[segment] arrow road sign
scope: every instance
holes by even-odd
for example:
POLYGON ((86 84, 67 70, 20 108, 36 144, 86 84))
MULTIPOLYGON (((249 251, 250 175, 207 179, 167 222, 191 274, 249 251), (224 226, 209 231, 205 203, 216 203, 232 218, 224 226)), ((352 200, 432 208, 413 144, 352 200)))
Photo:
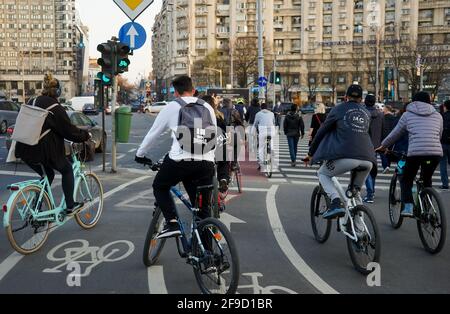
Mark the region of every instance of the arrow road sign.
POLYGON ((261 77, 258 79, 258 83, 259 87, 266 87, 267 85, 268 80, 267 79, 266 77, 261 77))
POLYGON ((137 23, 131 22, 123 25, 119 32, 119 38, 120 42, 128 45, 131 50, 136 50, 140 48, 145 44, 147 37, 144 27, 137 23))
POLYGON ((114 0, 114 1, 125 14, 133 21, 149 7, 154 1, 155 0, 114 0))

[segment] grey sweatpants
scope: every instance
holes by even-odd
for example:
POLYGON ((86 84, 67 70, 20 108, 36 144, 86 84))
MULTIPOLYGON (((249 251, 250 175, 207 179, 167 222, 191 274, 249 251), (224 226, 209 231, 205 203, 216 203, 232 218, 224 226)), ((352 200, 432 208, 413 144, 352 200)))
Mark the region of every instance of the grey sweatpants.
POLYGON ((361 188, 364 184, 373 166, 372 162, 368 161, 352 159, 339 159, 332 161, 326 161, 321 167, 318 172, 319 180, 324 190, 330 198, 332 200, 340 197, 340 196, 332 180, 333 176, 334 177, 340 176, 357 168, 361 168, 361 171, 357 171, 354 182, 354 186, 361 188))

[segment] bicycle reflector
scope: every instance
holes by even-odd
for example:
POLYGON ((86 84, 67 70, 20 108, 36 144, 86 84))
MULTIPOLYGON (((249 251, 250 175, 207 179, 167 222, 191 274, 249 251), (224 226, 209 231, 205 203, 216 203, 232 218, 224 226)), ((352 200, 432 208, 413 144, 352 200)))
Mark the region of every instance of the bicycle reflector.
POLYGON ((7 205, 5 204, 3 204, 2 209, 5 214, 7 211, 7 205))

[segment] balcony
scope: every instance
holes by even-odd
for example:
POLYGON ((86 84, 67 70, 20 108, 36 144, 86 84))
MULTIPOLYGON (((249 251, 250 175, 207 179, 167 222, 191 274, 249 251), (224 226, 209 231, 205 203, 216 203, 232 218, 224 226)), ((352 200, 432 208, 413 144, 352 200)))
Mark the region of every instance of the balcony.
POLYGON ((419 9, 430 9, 441 8, 445 8, 449 7, 449 3, 448 0, 429 0, 425 1, 421 0, 419 2, 419 9))
POLYGON ((420 26, 418 29, 419 34, 437 34, 448 33, 449 31, 448 26, 441 25, 437 26, 433 26, 431 25, 429 26, 420 26))

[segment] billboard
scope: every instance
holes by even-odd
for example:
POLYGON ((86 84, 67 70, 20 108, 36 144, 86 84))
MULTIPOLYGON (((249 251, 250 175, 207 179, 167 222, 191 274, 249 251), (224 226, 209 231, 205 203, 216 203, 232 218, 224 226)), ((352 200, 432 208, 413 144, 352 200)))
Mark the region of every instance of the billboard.
POLYGON ((228 98, 232 100, 238 99, 239 98, 243 98, 245 101, 246 105, 249 105, 251 100, 250 95, 250 89, 243 88, 227 89, 216 88, 212 88, 207 90, 207 94, 210 95, 216 95, 222 98, 228 98))

